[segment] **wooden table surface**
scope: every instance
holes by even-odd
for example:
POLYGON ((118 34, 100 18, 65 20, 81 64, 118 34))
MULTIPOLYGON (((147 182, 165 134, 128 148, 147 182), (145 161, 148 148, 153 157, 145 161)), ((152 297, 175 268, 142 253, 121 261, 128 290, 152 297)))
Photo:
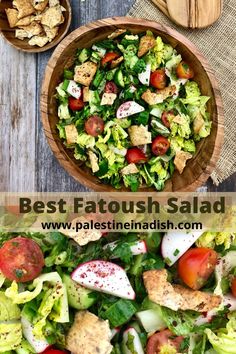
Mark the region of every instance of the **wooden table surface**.
MULTIPOLYGON (((66 173, 54 157, 46 141, 42 128, 39 110, 39 100, 42 77, 43 76, 45 67, 52 51, 40 54, 26 54, 15 49, 10 46, 0 36, 0 159, 0 191, 19 192, 47 191, 56 192, 64 192, 83 191, 87 190, 66 173)), ((126 14, 134 1, 135 0, 71 0, 73 12, 71 30, 72 30, 88 22, 101 18, 116 16, 122 16, 126 14)), ((210 179, 206 185, 207 189, 213 191, 232 191, 236 190, 236 174, 217 187, 214 187, 210 179)))

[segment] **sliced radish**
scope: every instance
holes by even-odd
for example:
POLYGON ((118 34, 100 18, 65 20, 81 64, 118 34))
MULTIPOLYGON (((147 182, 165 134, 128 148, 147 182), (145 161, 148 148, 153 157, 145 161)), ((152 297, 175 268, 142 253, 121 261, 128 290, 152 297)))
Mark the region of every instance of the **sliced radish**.
POLYGON ((229 310, 230 311, 235 311, 236 309, 236 298, 231 294, 227 294, 223 296, 223 305, 227 307, 229 310))
POLYGON ((115 153, 118 155, 123 156, 125 156, 127 152, 127 149, 126 148, 122 149, 118 149, 117 147, 113 146, 111 146, 110 149, 115 153))
POLYGON ((167 233, 163 236, 161 247, 162 255, 168 265, 172 265, 191 247, 202 234, 204 232, 202 231, 179 232, 178 232, 172 231, 167 233))
POLYGON ((142 72, 138 74, 138 78, 140 82, 144 85, 149 86, 150 80, 151 68, 151 64, 147 64, 146 67, 146 69, 142 72))
POLYGON ((46 339, 37 339, 33 333, 33 325, 24 317, 22 317, 21 320, 23 334, 31 346, 32 346, 36 353, 41 353, 51 346, 50 345, 47 341, 46 339))
POLYGON ((75 81, 71 80, 70 80, 67 88, 67 92, 72 96, 77 99, 79 99, 81 96, 82 95, 82 91, 80 87, 79 87, 75 81))
POLYGON ((133 327, 129 327, 123 334, 123 350, 124 354, 131 354, 135 352, 135 353, 140 354, 144 354, 144 352, 139 336, 137 332, 133 327), (130 351, 127 345, 127 343, 130 338, 131 337, 133 341, 133 351, 130 351))
POLYGON ((118 108, 116 116, 120 119, 123 118, 139 113, 144 111, 145 110, 144 107, 143 107, 134 101, 128 101, 124 103, 118 108))
MULTIPOLYGON (((132 255, 136 255, 143 254, 147 253, 147 246, 145 241, 143 240, 138 240, 130 246, 130 248, 132 255)), ((115 241, 104 246, 104 249, 110 249, 110 251, 113 251, 116 247, 118 243, 119 242, 115 241)), ((112 256, 113 259, 117 258, 116 256, 112 256)))
POLYGON ((72 273, 71 278, 78 283, 83 286, 90 289, 116 296, 121 298, 128 299, 135 299, 135 293, 131 285, 124 269, 117 265, 111 262, 100 260, 94 260, 79 265, 76 270, 72 273))
POLYGON ((120 328, 118 327, 111 329, 111 335, 110 340, 112 340, 115 336, 117 334, 120 332, 120 328))

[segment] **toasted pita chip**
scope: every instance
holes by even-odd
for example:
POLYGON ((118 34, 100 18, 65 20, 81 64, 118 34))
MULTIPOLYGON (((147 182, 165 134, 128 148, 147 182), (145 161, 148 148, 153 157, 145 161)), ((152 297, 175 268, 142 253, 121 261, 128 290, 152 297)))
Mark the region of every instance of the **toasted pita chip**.
POLYGON ((59 5, 60 5, 60 1, 58 0, 49 0, 49 7, 53 7, 59 5))
POLYGON ((31 15, 36 12, 32 4, 31 0, 14 0, 13 3, 14 7, 16 7, 19 12, 18 15, 18 19, 20 19, 27 16, 31 15))
POLYGON ((44 1, 38 0, 33 0, 33 5, 36 10, 41 12, 44 11, 48 4, 48 1, 50 0, 42 0, 44 1))
POLYGON ((21 29, 16 29, 15 33, 15 37, 21 40, 25 40, 23 39, 28 38, 28 34, 25 30, 21 29))
POLYGON ((28 43, 30 43, 28 44, 32 46, 36 45, 40 47, 41 47, 45 46, 48 42, 49 40, 47 36, 35 36, 33 37, 32 37, 28 43))
POLYGON ((117 29, 109 35, 108 36, 109 39, 114 39, 116 38, 127 31, 126 29, 117 29))
POLYGON ((14 9, 9 8, 5 10, 9 24, 9 25, 11 28, 15 27, 18 20, 18 11, 15 9, 14 9))
POLYGON ((64 22, 64 18, 62 14, 61 8, 60 6, 57 6, 49 8, 42 14, 42 19, 41 21, 42 25, 45 25, 51 28, 55 27, 64 22))
POLYGON ((47 37, 48 37, 50 43, 56 36, 57 36, 59 28, 58 26, 53 28, 49 28, 48 26, 43 26, 45 32, 47 37))
POLYGON ((16 26, 27 26, 31 24, 34 20, 35 16, 31 15, 26 17, 25 17, 17 21, 16 26))
POLYGON ((20 29, 23 31, 17 30, 16 31, 16 37, 20 39, 22 39, 18 37, 31 38, 40 34, 43 30, 42 26, 36 22, 32 22, 30 25, 26 26, 20 26, 20 29))

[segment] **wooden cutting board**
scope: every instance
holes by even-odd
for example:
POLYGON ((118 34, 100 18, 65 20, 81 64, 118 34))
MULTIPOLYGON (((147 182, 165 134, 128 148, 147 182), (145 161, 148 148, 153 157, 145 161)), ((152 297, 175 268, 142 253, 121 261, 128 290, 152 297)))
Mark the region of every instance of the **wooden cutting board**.
POLYGON ((223 6, 223 0, 152 0, 154 4, 173 21, 177 24, 184 27, 189 28, 204 28, 209 26, 219 19, 222 12, 223 6))

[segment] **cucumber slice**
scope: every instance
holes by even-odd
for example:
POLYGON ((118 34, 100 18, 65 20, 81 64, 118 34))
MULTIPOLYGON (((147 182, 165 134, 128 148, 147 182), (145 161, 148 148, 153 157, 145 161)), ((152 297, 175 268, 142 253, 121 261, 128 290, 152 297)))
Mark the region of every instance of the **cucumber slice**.
POLYGON ((115 72, 114 79, 115 83, 119 86, 123 88, 124 88, 125 84, 124 83, 124 79, 122 71, 119 68, 119 70, 115 72))
POLYGON ((161 313, 162 312, 154 309, 149 309, 147 310, 141 311, 136 313, 136 316, 140 322, 147 333, 158 331, 162 330, 162 329, 166 328, 166 325, 162 318, 161 313))

